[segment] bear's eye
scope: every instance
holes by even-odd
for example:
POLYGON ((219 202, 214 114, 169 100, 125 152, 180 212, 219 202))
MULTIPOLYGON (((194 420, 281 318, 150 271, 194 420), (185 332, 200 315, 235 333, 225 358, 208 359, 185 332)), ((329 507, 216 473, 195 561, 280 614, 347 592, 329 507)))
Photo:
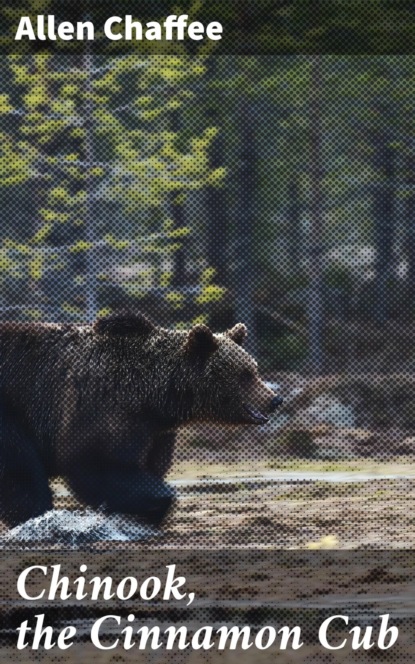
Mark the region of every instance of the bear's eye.
POLYGON ((240 374, 239 379, 241 384, 246 386, 253 382, 254 378, 255 378, 254 374, 251 370, 247 369, 244 369, 240 374))

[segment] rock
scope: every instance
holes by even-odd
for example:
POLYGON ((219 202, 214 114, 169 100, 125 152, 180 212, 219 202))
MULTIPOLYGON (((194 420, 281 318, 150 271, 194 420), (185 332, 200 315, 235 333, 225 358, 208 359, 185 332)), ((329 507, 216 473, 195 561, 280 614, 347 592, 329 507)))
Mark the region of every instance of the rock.
POLYGON ((90 510, 81 511, 79 510, 73 511, 65 509, 54 509, 44 514, 27 521, 8 531, 0 537, 0 546, 6 548, 10 545, 22 545, 30 543, 60 544, 71 547, 103 541, 118 541, 123 542, 147 539, 160 533, 156 530, 127 517, 119 515, 108 515, 90 510))
POLYGON ((343 428, 354 428, 356 423, 354 411, 352 407, 344 404, 337 398, 329 394, 322 394, 314 399, 309 406, 299 413, 295 420, 295 424, 301 424, 309 428, 318 424, 325 424, 343 428))

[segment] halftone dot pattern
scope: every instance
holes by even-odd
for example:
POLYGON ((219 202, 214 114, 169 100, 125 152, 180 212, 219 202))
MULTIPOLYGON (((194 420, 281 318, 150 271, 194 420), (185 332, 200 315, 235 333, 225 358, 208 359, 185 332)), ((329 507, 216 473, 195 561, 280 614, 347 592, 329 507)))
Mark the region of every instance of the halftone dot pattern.
MULTIPOLYGON (((176 56, 12 55, 3 62, 1 295, 3 384, 3 486, 9 486, 3 509, 6 523, 21 529, 29 517, 37 517, 35 532, 58 542, 64 513, 51 512, 53 505, 76 511, 66 544, 105 539, 104 514, 139 516, 137 539, 146 538, 154 526, 160 542, 177 545, 217 546, 256 547, 411 548, 414 438, 412 283, 412 132, 409 116, 413 56, 337 56, 259 57, 223 56, 203 61, 182 51, 176 56), (102 512, 89 514, 97 530, 80 527, 88 508, 102 512), (69 467, 68 476, 54 478, 52 497, 46 479, 69 467), (137 365, 147 367, 149 385, 141 385, 137 365), (264 383, 257 382, 251 356, 256 357, 264 383), (271 414, 273 393, 285 400, 271 414), (173 341, 161 342, 160 325, 173 341), (225 351, 216 348, 227 338, 225 351)), ((125 542, 130 521, 113 536, 125 542)))
MULTIPOLYGON (((2 208, 0 260, 0 512, 4 524, 0 544, 8 552, 78 550, 86 557, 115 550, 121 562, 135 563, 137 551, 198 551, 200 577, 208 588, 221 562, 207 579, 206 550, 224 550, 224 566, 241 558, 240 578, 254 570, 258 584, 272 578, 255 556, 262 549, 300 549, 304 552, 376 549, 364 575, 353 577, 367 594, 380 578, 384 594, 410 572, 389 573, 382 549, 413 549, 415 538, 413 510, 415 432, 414 351, 414 229, 413 56, 221 56, 203 61, 181 51, 173 55, 99 55, 87 52, 81 55, 17 55, 0 63, 0 192, 2 208)), ((265 609, 242 618, 265 624, 276 616, 265 609)), ((302 661, 335 661, 311 646, 302 661)), ((297 551, 285 556, 289 577, 296 579, 297 551)), ((207 619, 225 621, 234 617, 215 607, 207 619)), ((413 661, 402 645, 399 661, 413 661)), ((230 598, 237 599, 238 588, 231 587, 230 598)), ((392 648, 384 657, 398 660, 392 648)), ((314 614, 303 623, 314 626, 314 614)))
MULTIPOLYGON (((413 583, 412 553, 400 551, 256 551, 150 550, 143 548, 120 555, 121 551, 81 552, 36 551, 2 554, 0 562, 3 601, 0 640, 3 655, 12 661, 23 661, 29 650, 18 651, 14 646, 16 628, 24 617, 33 627, 44 611, 43 625, 55 628, 55 639, 65 626, 77 625, 77 637, 73 646, 66 651, 40 648, 33 656, 43 661, 77 661, 81 658, 97 656, 103 661, 166 661, 183 662, 216 661, 218 656, 230 661, 238 657, 247 662, 270 661, 277 656, 282 661, 318 662, 369 661, 413 661, 413 620, 408 585, 413 583), (23 612, 16 590, 15 576, 29 565, 59 566, 61 586, 50 591, 43 575, 32 572, 26 588, 32 597, 45 590, 45 596, 23 612), (168 602, 162 599, 169 573, 165 566, 171 564, 174 553, 175 576, 184 575, 186 582, 179 591, 186 596, 181 600, 171 597, 168 602), (352 648, 352 628, 360 625, 359 642, 363 639, 365 627, 373 626, 371 649, 352 648), (334 647, 346 641, 342 649, 330 651, 317 641, 321 626, 329 617, 334 617, 327 632, 328 643, 334 647), (290 644, 296 640, 293 632, 284 650, 282 626, 300 629, 301 647, 293 650, 290 644), (231 648, 230 637, 220 646, 220 630, 243 630, 231 648), (102 621, 98 631, 99 644, 110 649, 106 652, 91 643, 92 627, 98 620, 102 621), (144 651, 145 633, 137 631, 145 626, 154 631, 152 651, 148 643, 144 651), (379 609, 388 606, 387 626, 391 631, 382 633, 379 609), (172 645, 168 646, 169 631, 179 631, 172 645), (268 648, 260 646, 269 641, 265 630, 273 630, 268 648), (392 633, 397 627, 400 637, 393 644, 392 633), (70 600, 60 601, 60 596, 72 592, 70 600), (56 592, 58 600, 47 599, 50 592, 56 592), (343 619, 333 616, 348 616, 349 624, 343 619)), ((47 580, 52 582, 49 570, 47 580)))

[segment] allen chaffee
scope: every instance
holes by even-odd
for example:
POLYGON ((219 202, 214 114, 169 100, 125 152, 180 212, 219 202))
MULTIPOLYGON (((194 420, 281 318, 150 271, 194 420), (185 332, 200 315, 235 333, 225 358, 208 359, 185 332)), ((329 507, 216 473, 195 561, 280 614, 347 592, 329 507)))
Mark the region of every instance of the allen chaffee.
MULTIPOLYGON (((182 41, 186 39, 197 41, 207 39, 217 41, 222 38, 223 26, 219 21, 213 21, 206 24, 199 21, 191 21, 187 14, 181 15, 169 15, 162 21, 154 21, 142 22, 136 19, 131 15, 109 17, 103 25, 103 33, 109 40, 116 41, 120 40, 131 41, 182 41)), ((35 22, 28 16, 21 16, 15 36, 16 41, 28 39, 32 41, 73 41, 93 41, 95 37, 95 27, 93 22, 88 20, 73 22, 65 20, 59 22, 54 15, 38 15, 35 22)))

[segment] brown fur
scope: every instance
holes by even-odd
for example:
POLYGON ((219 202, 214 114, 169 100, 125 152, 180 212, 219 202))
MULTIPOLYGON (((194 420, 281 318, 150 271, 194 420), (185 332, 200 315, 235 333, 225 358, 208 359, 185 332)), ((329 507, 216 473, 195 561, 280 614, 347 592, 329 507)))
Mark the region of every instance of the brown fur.
POLYGON ((44 477, 64 476, 81 499, 95 507, 104 506, 110 511, 124 511, 143 516, 156 523, 163 517, 172 500, 171 490, 162 481, 171 461, 175 426, 190 420, 218 421, 235 424, 258 424, 258 414, 268 412, 274 395, 259 378, 256 362, 240 347, 247 332, 241 324, 224 334, 214 334, 204 325, 195 326, 188 332, 167 330, 154 325, 141 315, 125 313, 107 317, 90 326, 41 324, 4 324, 0 326, 0 472, 6 480, 18 462, 30 474, 29 462, 39 474, 40 482, 34 481, 39 497, 37 501, 31 482, 22 482, 21 508, 15 509, 0 488, 0 517, 12 525, 43 511, 50 505, 50 495, 44 485, 44 477))

